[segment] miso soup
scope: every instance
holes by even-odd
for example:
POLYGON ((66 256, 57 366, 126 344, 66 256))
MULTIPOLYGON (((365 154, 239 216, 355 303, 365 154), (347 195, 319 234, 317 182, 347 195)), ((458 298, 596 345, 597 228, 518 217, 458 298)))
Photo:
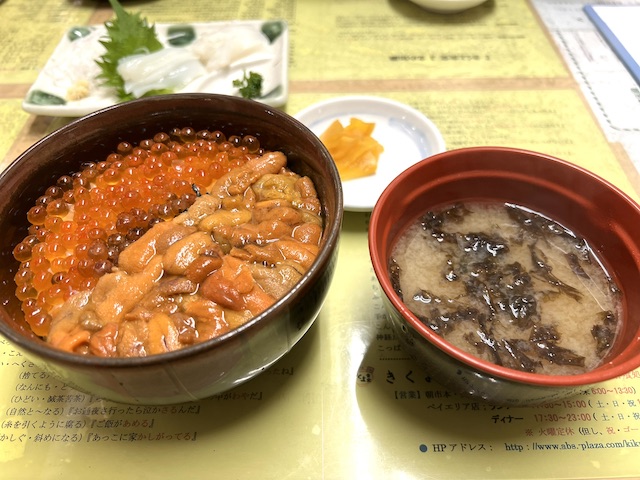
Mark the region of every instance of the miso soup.
POLYGON ((499 203, 469 202, 427 212, 402 234, 393 249, 389 268, 394 289, 413 313, 435 332, 459 348, 487 361, 521 371, 554 375, 572 375, 586 372, 598 366, 612 347, 619 327, 621 293, 585 239, 551 219, 517 205, 499 203))

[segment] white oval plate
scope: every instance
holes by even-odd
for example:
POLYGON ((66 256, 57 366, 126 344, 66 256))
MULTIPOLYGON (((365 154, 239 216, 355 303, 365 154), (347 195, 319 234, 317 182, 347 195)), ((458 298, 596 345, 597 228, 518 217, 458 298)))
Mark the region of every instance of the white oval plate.
MULTIPOLYGON (((71 117, 80 117, 120 102, 112 89, 99 85, 96 78, 100 71, 96 62, 106 49, 100 42, 105 38, 106 28, 103 24, 71 28, 63 37, 28 92, 22 104, 23 110, 36 115, 71 117), (87 85, 86 97, 78 99, 67 99, 68 93, 77 84, 87 85), (38 100, 37 94, 54 96, 60 103, 49 103, 38 100), (85 35, 78 38, 71 34, 77 30, 85 30, 85 35)), ((249 30, 263 33, 264 24, 279 23, 283 31, 265 47, 265 51, 258 53, 247 52, 230 64, 219 68, 207 68, 207 73, 179 89, 175 93, 195 92, 240 95, 232 81, 241 79, 245 72, 253 71, 262 75, 265 96, 256 100, 271 106, 278 107, 285 104, 288 96, 288 64, 289 30, 285 21, 240 20, 236 21, 154 25, 158 39, 165 47, 170 46, 171 28, 191 28, 196 36, 190 44, 180 47, 186 50, 195 48, 199 41, 210 41, 249 30)))
POLYGON ((422 159, 445 150, 444 139, 434 123, 419 111, 402 103, 382 97, 364 96, 347 96, 332 99, 314 104, 298 112, 295 117, 319 137, 333 121, 340 120, 345 127, 353 116, 363 121, 376 123, 372 135, 385 149, 380 156, 377 170, 375 175, 343 181, 344 209, 349 211, 362 212, 371 211, 386 186, 401 172, 422 159))

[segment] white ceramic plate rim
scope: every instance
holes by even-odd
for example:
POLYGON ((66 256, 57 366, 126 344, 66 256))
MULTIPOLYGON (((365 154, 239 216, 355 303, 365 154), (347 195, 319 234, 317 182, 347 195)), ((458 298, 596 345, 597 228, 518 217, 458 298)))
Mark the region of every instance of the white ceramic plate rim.
POLYGON ((427 157, 445 151, 445 141, 435 124, 421 112, 414 108, 400 102, 388 98, 372 96, 343 96, 316 103, 298 112, 295 117, 319 137, 334 120, 340 120, 343 125, 347 125, 352 116, 376 124, 372 135, 385 149, 379 158, 378 169, 375 175, 342 182, 344 197, 344 209, 348 211, 363 212, 371 211, 385 188, 398 175, 411 166, 427 157))
POLYGON ((481 4, 488 0, 410 0, 414 3, 428 10, 443 13, 457 13, 472 8, 481 4))
MULTIPOLYGON (((154 23, 159 38, 163 44, 167 44, 162 34, 172 26, 191 26, 198 32, 236 26, 260 29, 262 25, 270 21, 281 22, 284 28, 281 34, 273 44, 273 60, 256 67, 252 66, 247 67, 243 70, 256 70, 265 76, 267 71, 272 72, 272 77, 264 81, 281 86, 279 90, 273 94, 258 100, 262 103, 275 107, 283 106, 286 102, 288 97, 288 68, 289 28, 286 22, 282 20, 235 20, 215 22, 154 23)), ((32 91, 39 90, 47 92, 51 84, 50 78, 54 76, 52 69, 64 69, 72 62, 65 53, 71 41, 67 37, 67 30, 36 79, 29 89, 25 98, 22 103, 22 107, 25 111, 36 115, 70 117, 80 117, 118 103, 117 99, 102 88, 96 89, 97 93, 77 101, 69 101, 63 105, 44 105, 28 102, 29 97, 32 91)), ((179 89, 175 93, 230 93, 210 90, 199 90, 179 89)), ((105 32, 104 24, 86 25, 86 27, 97 32, 105 32)), ((242 70, 231 75, 228 82, 231 84, 233 79, 242 75, 242 70)))

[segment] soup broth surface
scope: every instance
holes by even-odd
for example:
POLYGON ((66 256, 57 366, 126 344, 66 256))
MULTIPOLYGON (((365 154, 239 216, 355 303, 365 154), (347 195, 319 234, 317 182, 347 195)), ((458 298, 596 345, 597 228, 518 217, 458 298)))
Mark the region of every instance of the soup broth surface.
POLYGON ((393 249, 389 267, 394 288, 408 308, 425 324, 455 346, 492 363, 527 372, 555 375, 572 375, 586 372, 598 366, 611 348, 619 327, 621 293, 585 240, 551 219, 514 204, 469 202, 427 212, 402 234, 393 249))

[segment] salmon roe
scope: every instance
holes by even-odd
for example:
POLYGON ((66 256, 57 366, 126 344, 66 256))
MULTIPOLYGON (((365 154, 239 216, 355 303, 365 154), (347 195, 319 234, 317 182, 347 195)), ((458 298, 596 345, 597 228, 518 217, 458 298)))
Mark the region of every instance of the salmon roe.
POLYGON ((21 302, 25 319, 37 335, 44 337, 48 334, 52 311, 75 293, 93 288, 99 278, 117 266, 120 252, 140 237, 156 223, 170 220, 190 207, 201 192, 205 192, 220 177, 263 153, 257 138, 253 136, 226 136, 220 131, 196 131, 189 127, 159 133, 135 146, 124 141, 103 161, 84 164, 81 171, 62 176, 40 196, 26 215, 30 225, 27 236, 14 248, 13 253, 20 266, 15 276, 16 296, 21 302))

